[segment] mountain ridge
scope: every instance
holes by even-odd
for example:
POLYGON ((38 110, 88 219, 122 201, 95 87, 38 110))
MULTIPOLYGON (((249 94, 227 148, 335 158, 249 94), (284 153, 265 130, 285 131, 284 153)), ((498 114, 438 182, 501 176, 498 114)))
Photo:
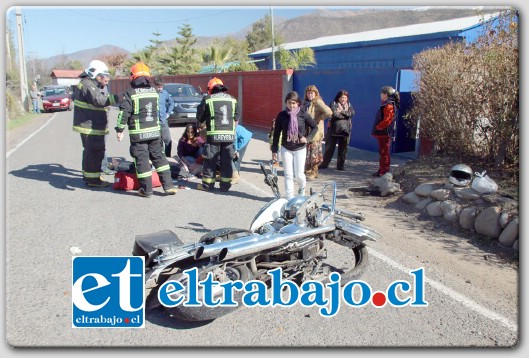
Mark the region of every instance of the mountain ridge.
MULTIPOLYGON (((282 37, 285 43, 301 41, 327 36, 337 35, 404 26, 421 23, 434 22, 458 18, 478 15, 478 13, 488 13, 496 11, 502 7, 489 7, 477 6, 475 7, 424 7, 405 9, 374 8, 357 10, 341 10, 317 9, 313 12, 290 19, 274 18, 274 26, 277 34, 282 37)), ((103 58, 108 55, 121 52, 131 56, 131 52, 119 46, 108 44, 99 47, 56 56, 41 60, 46 68, 52 68, 58 64, 77 60, 84 64, 95 58, 103 58)), ((247 33, 253 28, 251 24, 234 33, 223 36, 196 36, 195 48, 199 49, 208 48, 215 39, 224 39, 230 37, 237 39, 244 39, 247 33)), ((176 39, 162 40, 164 46, 171 47, 175 45, 176 39)))

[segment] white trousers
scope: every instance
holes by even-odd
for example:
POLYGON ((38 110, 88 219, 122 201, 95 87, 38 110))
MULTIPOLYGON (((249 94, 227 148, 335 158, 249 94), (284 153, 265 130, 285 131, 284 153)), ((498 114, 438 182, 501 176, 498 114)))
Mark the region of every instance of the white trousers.
POLYGON ((306 179, 305 173, 304 173, 306 157, 306 147, 300 150, 294 151, 287 150, 282 145, 281 150, 281 154, 283 161, 284 176, 285 184, 286 198, 290 199, 295 196, 294 193, 294 177, 298 184, 298 190, 297 195, 305 195, 306 179))

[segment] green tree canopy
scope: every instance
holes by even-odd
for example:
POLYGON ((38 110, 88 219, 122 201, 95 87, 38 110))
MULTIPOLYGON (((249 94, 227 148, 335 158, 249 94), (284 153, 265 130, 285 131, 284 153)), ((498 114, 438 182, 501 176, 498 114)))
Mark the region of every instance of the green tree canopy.
MULTIPOLYGON (((272 47, 272 36, 271 17, 267 14, 265 17, 257 21, 252 25, 252 29, 246 36, 246 40, 248 44, 248 49, 249 53, 253 52, 270 47, 272 47)), ((277 34, 277 31, 274 31, 274 46, 277 46, 283 43, 283 40, 281 36, 277 34)))

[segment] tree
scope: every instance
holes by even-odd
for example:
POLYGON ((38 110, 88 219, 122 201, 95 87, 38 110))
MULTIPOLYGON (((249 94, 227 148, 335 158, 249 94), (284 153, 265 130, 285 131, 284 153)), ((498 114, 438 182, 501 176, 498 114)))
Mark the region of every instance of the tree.
POLYGON ((78 60, 69 60, 65 65, 65 67, 64 68, 68 70, 83 70, 84 68, 83 64, 78 60))
POLYGON ((114 76, 118 74, 119 74, 127 73, 128 71, 124 72, 124 64, 128 56, 126 53, 122 52, 118 52, 118 53, 110 55, 105 56, 103 60, 109 67, 109 72, 114 76))
POLYGON ((228 62, 231 57, 232 49, 228 47, 212 46, 202 51, 202 59, 206 65, 213 65, 213 73, 222 72, 227 72, 224 68, 225 63, 228 62))
POLYGON ((482 163, 492 165, 497 168, 503 164, 514 164, 518 167, 519 137, 519 59, 518 36, 518 14, 513 10, 508 10, 501 13, 497 19, 484 25, 485 30, 471 46, 460 42, 454 42, 441 47, 424 51, 414 57, 414 69, 421 74, 418 83, 419 91, 413 94, 413 108, 407 116, 410 123, 415 126, 420 117, 421 135, 434 141, 440 151, 460 157, 471 156, 479 159, 482 163))
POLYGON ((296 70, 302 70, 317 64, 315 59, 314 52, 311 48, 306 47, 300 49, 296 51, 289 51, 281 47, 280 46, 278 53, 280 66, 285 69, 290 68, 296 70))
POLYGON ((234 64, 230 65, 226 71, 227 72, 239 72, 256 71, 258 70, 257 66, 254 63, 245 61, 241 61, 234 64))
MULTIPOLYGON (((272 40, 271 19, 270 15, 266 14, 265 17, 259 20, 252 24, 252 29, 246 36, 246 40, 248 44, 248 49, 250 53, 263 49, 270 47, 272 47, 272 40)), ((283 43, 283 38, 279 35, 277 35, 277 31, 274 31, 274 46, 278 46, 283 43)))
POLYGON ((161 54, 158 59, 163 68, 164 74, 170 75, 196 73, 200 68, 199 51, 191 47, 197 42, 197 40, 192 33, 192 27, 188 24, 184 24, 183 27, 179 27, 180 31, 177 33, 182 37, 177 37, 176 40, 177 44, 169 49, 164 44, 163 46, 165 53, 161 54))
POLYGON ((164 42, 158 40, 158 38, 161 34, 157 33, 153 33, 156 39, 150 39, 151 45, 147 46, 146 48, 134 53, 130 56, 133 58, 128 60, 124 63, 126 68, 131 68, 134 64, 138 62, 142 62, 148 65, 155 74, 159 67, 159 61, 157 57, 158 46, 164 42))

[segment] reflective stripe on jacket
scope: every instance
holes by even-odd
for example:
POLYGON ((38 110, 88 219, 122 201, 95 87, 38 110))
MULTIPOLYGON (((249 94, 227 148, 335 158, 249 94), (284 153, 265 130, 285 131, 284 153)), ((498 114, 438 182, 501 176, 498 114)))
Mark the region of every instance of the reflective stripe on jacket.
POLYGON ((160 126, 158 118, 158 105, 159 95, 154 87, 146 86, 129 87, 125 93, 124 97, 120 105, 120 111, 118 115, 118 120, 115 128, 117 132, 123 132, 128 124, 129 133, 131 142, 140 142, 155 139, 160 137, 160 126))
POLYGON ((108 124, 107 107, 116 103, 116 96, 112 94, 108 94, 105 90, 99 87, 97 81, 90 78, 85 75, 78 84, 75 89, 74 98, 73 130, 81 134, 94 135, 103 135, 108 134, 107 124, 108 124))
POLYGON ((235 134, 235 120, 238 119, 239 113, 237 100, 225 93, 217 93, 210 96, 205 96, 197 109, 197 117, 200 123, 206 123, 207 137, 207 143, 224 143, 229 142, 233 143, 236 139, 235 134))

